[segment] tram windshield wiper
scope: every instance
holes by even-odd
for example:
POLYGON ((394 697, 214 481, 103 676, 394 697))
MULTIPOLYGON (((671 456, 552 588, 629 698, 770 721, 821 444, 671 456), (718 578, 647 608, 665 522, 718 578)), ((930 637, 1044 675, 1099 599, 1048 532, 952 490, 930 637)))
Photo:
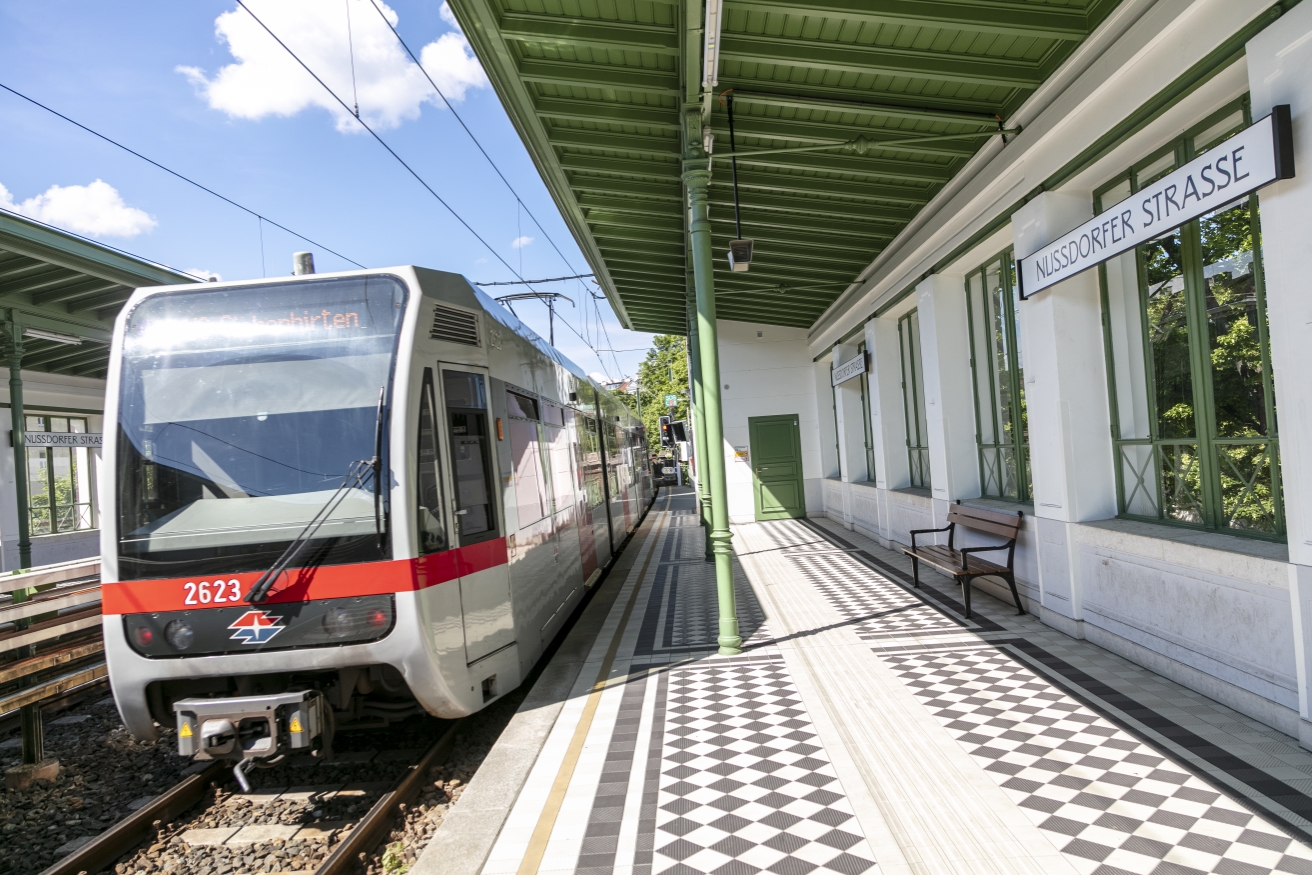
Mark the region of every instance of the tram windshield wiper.
POLYGON ((385 387, 380 392, 375 433, 375 452, 372 459, 355 461, 351 465, 343 482, 288 546, 275 563, 259 577, 243 598, 248 603, 257 604, 266 600, 271 589, 282 573, 294 564, 314 536, 354 489, 362 487, 366 478, 372 473, 376 529, 381 545, 385 536, 381 512, 381 458, 385 387))

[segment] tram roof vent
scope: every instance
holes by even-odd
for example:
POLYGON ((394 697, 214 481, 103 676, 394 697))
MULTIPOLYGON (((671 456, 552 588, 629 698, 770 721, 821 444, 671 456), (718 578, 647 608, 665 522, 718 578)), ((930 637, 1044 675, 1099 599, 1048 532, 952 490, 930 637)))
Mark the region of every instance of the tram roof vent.
POLYGON ((433 323, 430 333, 432 339, 474 346, 480 346, 476 314, 438 304, 434 311, 433 323))

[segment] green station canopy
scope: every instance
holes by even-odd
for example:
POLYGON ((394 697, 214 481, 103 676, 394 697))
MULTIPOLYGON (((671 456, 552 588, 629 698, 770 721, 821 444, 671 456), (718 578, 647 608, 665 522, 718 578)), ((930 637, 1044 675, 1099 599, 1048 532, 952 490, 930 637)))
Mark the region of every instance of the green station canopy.
POLYGON ((732 89, 736 152, 791 149, 866 139, 860 147, 739 157, 737 171, 743 237, 756 241, 749 272, 731 273, 725 254, 735 231, 729 161, 714 159, 711 197, 718 317, 807 328, 1001 126, 1107 15, 1118 0, 820 0, 722 0, 718 81, 705 98, 702 85, 705 9, 702 1, 674 3, 648 0, 450 0, 450 4, 622 323, 640 331, 685 333, 685 217, 681 202, 682 109, 698 102, 714 135, 714 154, 730 152, 724 91, 732 89), (895 146, 888 140, 946 134, 963 136, 895 146))
POLYGON ((96 377, 105 377, 113 322, 135 287, 196 282, 198 278, 155 264, 7 212, 0 212, 0 324, 20 326, 24 335, 22 368, 28 370, 96 377))

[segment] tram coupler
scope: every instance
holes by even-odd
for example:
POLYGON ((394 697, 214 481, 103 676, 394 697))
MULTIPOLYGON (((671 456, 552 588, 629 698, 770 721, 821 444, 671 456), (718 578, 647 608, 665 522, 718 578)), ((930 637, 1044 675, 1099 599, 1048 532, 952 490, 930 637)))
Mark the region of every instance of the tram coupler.
MULTIPOLYGON (((318 691, 299 691, 271 695, 219 698, 194 698, 175 701, 173 707, 176 715, 179 754, 201 760, 229 759, 238 761, 239 768, 253 766, 255 760, 269 759, 282 753, 308 751, 323 731, 325 724, 325 700, 318 691)), ((237 778, 245 786, 244 775, 239 773, 237 778)))

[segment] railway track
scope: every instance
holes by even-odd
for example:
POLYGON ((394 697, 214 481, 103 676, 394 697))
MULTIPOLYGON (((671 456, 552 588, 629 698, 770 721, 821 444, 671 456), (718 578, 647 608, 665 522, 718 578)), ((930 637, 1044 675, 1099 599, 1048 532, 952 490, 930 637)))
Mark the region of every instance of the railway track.
POLYGON ((419 794, 432 770, 446 761, 466 720, 447 723, 438 739, 419 755, 403 758, 394 755, 380 759, 377 751, 345 752, 340 763, 315 766, 314 771, 343 772, 332 780, 284 787, 269 785, 304 776, 305 770, 289 764, 284 774, 265 781, 263 772, 252 773, 258 784, 250 796, 223 792, 232 770, 224 763, 215 763, 192 775, 45 870, 40 875, 90 875, 115 868, 128 872, 223 872, 235 874, 292 871, 312 872, 316 875, 339 875, 355 871, 364 857, 388 835, 397 814, 419 794), (399 773, 391 782, 349 781, 362 772, 385 770, 390 762, 399 773), (208 797, 209 804, 197 813, 190 810, 208 797))

